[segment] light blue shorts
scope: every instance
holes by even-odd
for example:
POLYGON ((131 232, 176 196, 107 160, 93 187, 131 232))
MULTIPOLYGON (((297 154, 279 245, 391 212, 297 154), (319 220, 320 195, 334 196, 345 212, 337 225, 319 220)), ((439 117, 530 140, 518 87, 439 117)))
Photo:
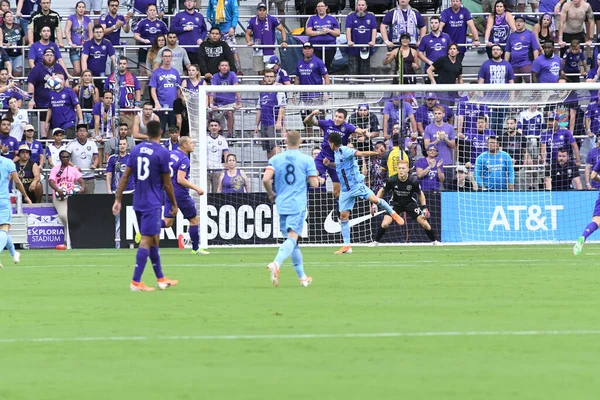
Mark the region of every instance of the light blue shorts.
POLYGON ((306 217, 306 209, 302 212, 297 214, 284 215, 280 215, 280 230, 283 236, 283 237, 287 237, 288 232, 291 230, 295 232, 299 235, 301 234, 302 230, 306 217))
POLYGON ((2 204, 0 206, 0 225, 2 225, 6 224, 11 225, 12 223, 12 208, 10 205, 2 204))
POLYGON ((352 210, 354 206, 356 198, 366 199, 375 193, 364 184, 360 183, 352 188, 350 191, 342 191, 339 198, 339 212, 350 210, 352 210))

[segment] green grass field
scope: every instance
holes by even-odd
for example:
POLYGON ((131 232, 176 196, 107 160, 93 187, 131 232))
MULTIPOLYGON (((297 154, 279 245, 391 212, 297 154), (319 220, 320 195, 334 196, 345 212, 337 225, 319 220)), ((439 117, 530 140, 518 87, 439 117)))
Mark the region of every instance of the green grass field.
MULTIPOLYGON (((0 400, 33 399, 439 399, 596 399, 600 382, 600 296, 597 245, 588 244, 579 258, 573 257, 570 245, 532 246, 355 247, 353 255, 333 256, 333 248, 304 248, 305 269, 315 279, 309 288, 301 288, 289 261, 283 266, 278 289, 272 286, 265 268, 277 249, 213 249, 210 256, 196 256, 172 248, 161 252, 166 275, 181 282, 176 288, 148 293, 131 293, 128 287, 133 269, 134 251, 22 251, 21 264, 13 266, 6 252, 2 252, 0 280, 0 400)), ((150 265, 143 276, 146 284, 156 284, 150 265)))

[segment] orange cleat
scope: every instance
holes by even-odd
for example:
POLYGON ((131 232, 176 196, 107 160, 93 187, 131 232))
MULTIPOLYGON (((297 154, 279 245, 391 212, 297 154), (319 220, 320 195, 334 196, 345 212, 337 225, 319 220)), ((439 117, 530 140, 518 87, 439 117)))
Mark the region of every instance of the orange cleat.
POLYGON ((172 286, 176 286, 178 284, 178 280, 170 280, 169 278, 165 277, 158 279, 157 283, 158 287, 159 290, 163 290, 167 288, 172 286))
POLYGON ((152 287, 149 287, 144 284, 143 282, 139 282, 131 281, 130 288, 131 291, 153 291, 156 290, 152 287))
POLYGON ((278 276, 280 271, 275 262, 273 262, 268 264, 267 268, 270 272, 271 276, 271 280, 274 286, 278 287, 278 276))
POLYGON ((300 279, 301 286, 306 287, 312 283, 312 277, 308 276, 307 275, 305 279, 300 279))
POLYGON ((348 254, 352 253, 352 249, 350 245, 344 245, 344 246, 339 249, 339 250, 334 252, 334 254, 348 254))
POLYGON ((395 222, 399 225, 404 225, 404 221, 403 218, 397 213, 395 212, 391 214, 391 216, 395 222))

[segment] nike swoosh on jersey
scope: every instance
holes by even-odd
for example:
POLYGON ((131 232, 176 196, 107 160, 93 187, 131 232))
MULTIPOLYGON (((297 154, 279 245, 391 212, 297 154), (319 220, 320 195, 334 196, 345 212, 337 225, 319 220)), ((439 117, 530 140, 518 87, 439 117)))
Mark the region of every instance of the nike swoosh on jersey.
MULTIPOLYGON (((332 217, 334 213, 333 209, 328 215, 324 223, 324 228, 327 233, 333 234, 341 232, 341 226, 339 222, 334 221, 332 217)), ((349 226, 352 227, 356 225, 365 222, 373 217, 369 214, 349 220, 349 226)), ((384 209, 375 213, 374 216, 378 216, 379 215, 386 212, 384 209)))

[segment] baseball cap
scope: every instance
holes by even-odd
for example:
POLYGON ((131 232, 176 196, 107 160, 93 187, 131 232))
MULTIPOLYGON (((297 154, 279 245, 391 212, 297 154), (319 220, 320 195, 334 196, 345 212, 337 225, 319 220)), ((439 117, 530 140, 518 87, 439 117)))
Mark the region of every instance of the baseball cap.
POLYGON ((20 145, 18 149, 18 153, 20 153, 22 151, 29 151, 27 152, 31 153, 31 150, 27 144, 23 144, 21 145, 20 145))
POLYGON ((425 95, 425 99, 437 99, 437 95, 433 92, 427 92, 425 95))
POLYGON ((65 131, 61 128, 55 128, 52 130, 52 134, 53 136, 59 133, 64 133, 65 131))
POLYGON ((514 17, 514 19, 515 21, 520 19, 521 20, 525 22, 526 20, 524 16, 522 15, 518 15, 514 17))
POLYGON ((429 144, 428 148, 426 149, 428 150, 432 149, 432 148, 436 150, 438 150, 436 145, 434 144, 429 144))
POLYGON ((370 108, 368 104, 364 103, 362 104, 358 104, 358 107, 357 107, 359 110, 365 108, 367 110, 371 109, 370 108))
POLYGON ((273 56, 268 60, 268 64, 266 66, 267 69, 272 69, 275 65, 279 65, 281 61, 280 60, 277 56, 273 56))
POLYGON ((466 167, 464 166, 459 166, 456 168, 456 172, 459 172, 468 173, 468 171, 466 167))
POLYGON ((303 44, 303 48, 313 48, 313 47, 312 43, 308 42, 306 42, 303 44))
POLYGON ((44 55, 49 52, 52 52, 50 53, 55 54, 54 49, 49 47, 50 48, 46 48, 43 53, 43 55, 44 55))
POLYGON ((34 130, 36 129, 32 126, 34 125, 28 124, 24 127, 23 131, 34 130))
POLYGON ((59 154, 59 155, 63 153, 67 153, 67 154, 71 155, 71 150, 67 149, 64 149, 60 151, 59 154))
POLYGON ((263 2, 259 2, 257 6, 257 10, 261 8, 265 8, 266 9, 267 7, 265 3, 263 2))
POLYGON ((360 51, 360 55, 361 59, 365 60, 369 58, 370 54, 370 50, 369 47, 362 47, 360 51))
POLYGON ((88 125, 84 123, 80 123, 76 125, 76 130, 80 130, 78 129, 83 128, 88 129, 88 125))
POLYGON ((410 40, 411 38, 410 34, 406 32, 405 32, 400 35, 400 39, 404 39, 405 38, 410 40))

